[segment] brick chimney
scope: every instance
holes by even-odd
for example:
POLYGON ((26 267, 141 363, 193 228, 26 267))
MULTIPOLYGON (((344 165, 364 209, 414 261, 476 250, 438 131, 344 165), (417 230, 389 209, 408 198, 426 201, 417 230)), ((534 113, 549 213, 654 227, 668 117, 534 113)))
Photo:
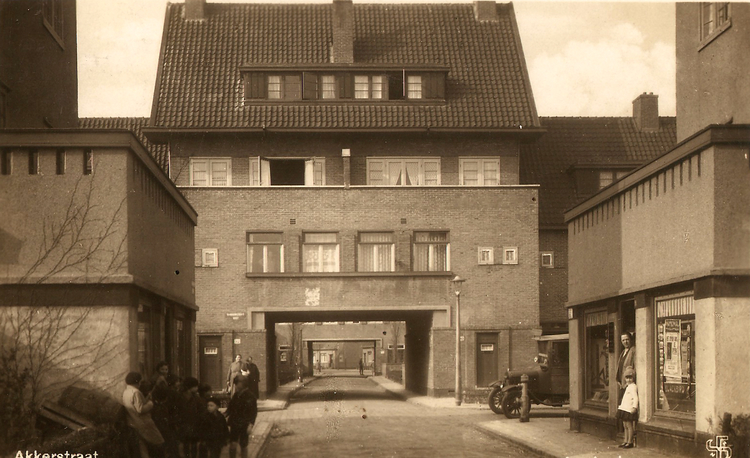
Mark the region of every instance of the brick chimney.
POLYGON ((479 21, 498 22, 497 10, 496 1, 483 1, 474 1, 473 5, 474 9, 475 19, 479 21))
POLYGON ((644 92, 633 101, 633 118, 638 130, 642 132, 651 132, 658 131, 659 127, 658 96, 651 93, 646 93, 644 92))
POLYGON ((185 0, 184 18, 187 20, 201 20, 205 19, 205 8, 206 0, 185 0))
POLYGON ((354 20, 352 0, 333 0, 332 11, 332 23, 333 41, 331 53, 331 59, 332 63, 354 63, 354 53, 353 49, 354 41, 354 20))

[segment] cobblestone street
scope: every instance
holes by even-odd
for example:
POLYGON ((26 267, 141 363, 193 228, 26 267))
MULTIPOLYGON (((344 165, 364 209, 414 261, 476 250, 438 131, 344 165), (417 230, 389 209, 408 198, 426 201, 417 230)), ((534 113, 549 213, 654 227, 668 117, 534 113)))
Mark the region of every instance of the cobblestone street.
POLYGON ((413 404, 396 399, 373 381, 366 378, 336 376, 317 379, 295 394, 287 410, 260 413, 259 420, 274 422, 278 428, 267 446, 264 457, 285 456, 376 457, 417 457, 432 456, 471 457, 490 456, 499 457, 538 456, 530 452, 479 431, 473 425, 497 418, 491 411, 435 409, 413 404))

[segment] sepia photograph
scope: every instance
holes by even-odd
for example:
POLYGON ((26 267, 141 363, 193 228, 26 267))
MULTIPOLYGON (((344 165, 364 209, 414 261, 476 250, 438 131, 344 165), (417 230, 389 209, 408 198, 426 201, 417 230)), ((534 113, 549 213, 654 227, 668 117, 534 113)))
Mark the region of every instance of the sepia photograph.
POLYGON ((523 457, 750 457, 750 363, 750 3, 520 0, 0 0, 0 425, 0 458, 523 457))

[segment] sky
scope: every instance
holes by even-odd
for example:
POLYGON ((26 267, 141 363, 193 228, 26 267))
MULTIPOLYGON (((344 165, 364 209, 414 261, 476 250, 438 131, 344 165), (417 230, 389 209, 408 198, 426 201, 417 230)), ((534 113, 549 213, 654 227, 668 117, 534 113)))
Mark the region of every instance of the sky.
MULTIPOLYGON (((584 1, 574 2, 520 0, 513 2, 537 110, 540 116, 628 116, 632 114, 632 101, 642 92, 658 94, 660 116, 675 115, 675 3, 625 1, 597 2, 584 1)), ((83 117, 146 117, 150 114, 167 0, 77 0, 79 95, 79 115, 83 117)), ((356 3, 395 3, 401 0, 352 0, 356 3)), ((445 3, 445 0, 408 0, 409 3, 445 3)), ((332 0, 295 0, 296 3, 331 3, 332 0)), ((285 0, 244 0, 255 3, 285 3, 285 0)), ((453 3, 471 3, 471 0, 448 0, 453 3)))

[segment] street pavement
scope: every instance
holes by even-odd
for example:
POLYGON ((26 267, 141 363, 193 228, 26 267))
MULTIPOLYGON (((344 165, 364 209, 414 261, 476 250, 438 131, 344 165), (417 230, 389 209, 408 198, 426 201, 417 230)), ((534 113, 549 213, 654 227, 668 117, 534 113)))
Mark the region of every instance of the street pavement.
MULTIPOLYGON (((531 410, 530 421, 523 423, 517 420, 510 420, 500 415, 492 416, 493 420, 474 423, 475 428, 497 439, 509 442, 543 457, 578 458, 591 457, 602 458, 627 457, 664 458, 671 456, 646 447, 637 447, 633 449, 620 449, 616 441, 599 438, 595 436, 570 430, 567 409, 533 406, 531 410)), ((308 414, 311 418, 318 414, 310 412, 298 411, 293 414, 286 411, 290 398, 299 390, 318 377, 304 379, 302 383, 295 381, 282 386, 266 400, 259 401, 259 413, 248 451, 248 458, 259 457, 270 440, 274 424, 294 418, 299 419, 308 414)), ((379 376, 369 376, 368 378, 393 395, 409 403, 429 407, 426 412, 437 410, 454 415, 468 415, 483 410, 489 411, 487 404, 465 403, 456 407, 454 398, 438 398, 417 395, 408 391, 400 384, 379 376)), ((229 457, 226 449, 221 457, 229 457)))

